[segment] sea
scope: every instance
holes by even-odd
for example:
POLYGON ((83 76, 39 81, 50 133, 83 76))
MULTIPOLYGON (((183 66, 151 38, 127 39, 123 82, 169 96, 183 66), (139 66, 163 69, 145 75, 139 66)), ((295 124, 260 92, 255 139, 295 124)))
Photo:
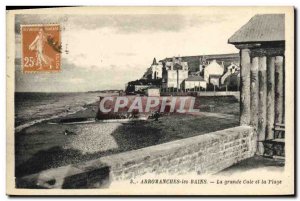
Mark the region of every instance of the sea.
MULTIPOLYGON (((99 96, 117 95, 117 93, 89 92, 63 93, 51 93, 29 92, 15 92, 15 132, 17 133, 23 129, 33 125, 44 121, 66 116, 86 109, 88 105, 94 103, 99 100, 99 96)), ((203 106, 212 104, 215 105, 217 110, 218 105, 223 108, 220 113, 237 113, 240 111, 236 111, 238 108, 235 103, 239 104, 230 97, 214 98, 205 98, 201 97, 201 105, 203 106), (223 111, 225 105, 230 111, 223 111), (222 104, 217 103, 221 100, 222 104)))
POLYGON ((18 132, 23 129, 46 120, 55 119, 53 118, 61 117, 78 112, 78 111, 85 110, 87 105, 94 103, 99 100, 99 96, 103 96, 105 93, 97 92, 89 92, 67 93, 58 93, 22 92, 15 92, 15 131, 18 132))

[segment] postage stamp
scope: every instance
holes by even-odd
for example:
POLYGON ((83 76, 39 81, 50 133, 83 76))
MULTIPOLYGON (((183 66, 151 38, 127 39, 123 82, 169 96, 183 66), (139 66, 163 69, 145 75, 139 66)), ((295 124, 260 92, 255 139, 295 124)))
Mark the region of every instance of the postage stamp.
POLYGON ((21 25, 22 55, 22 69, 24 73, 47 72, 55 72, 60 71, 61 67, 61 44, 60 25, 56 24, 49 24, 45 25, 21 25))

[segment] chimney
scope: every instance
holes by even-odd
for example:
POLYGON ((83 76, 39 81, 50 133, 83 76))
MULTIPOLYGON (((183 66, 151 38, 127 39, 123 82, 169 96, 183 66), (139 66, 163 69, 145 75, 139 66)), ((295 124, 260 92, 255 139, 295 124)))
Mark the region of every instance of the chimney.
POLYGON ((172 61, 174 65, 176 61, 176 60, 175 56, 173 56, 172 61))

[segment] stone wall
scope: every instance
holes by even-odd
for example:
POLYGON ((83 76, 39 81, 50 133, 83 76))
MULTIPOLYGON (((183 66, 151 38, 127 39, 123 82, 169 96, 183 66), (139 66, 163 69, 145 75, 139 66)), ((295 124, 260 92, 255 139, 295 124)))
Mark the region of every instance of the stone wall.
POLYGON ((189 92, 161 92, 161 96, 192 96, 203 97, 207 97, 222 96, 220 97, 227 96, 233 96, 237 99, 239 100, 240 96, 240 92, 238 91, 204 91, 198 91, 194 92, 193 91, 189 92))
POLYGON ((162 173, 171 174, 181 174, 195 172, 199 174, 209 174, 218 172, 240 161, 253 156, 256 150, 256 137, 251 126, 240 126, 232 128, 180 140, 170 142, 137 150, 117 154, 104 157, 81 164, 57 168, 44 171, 34 175, 30 175, 17 180, 18 187, 26 188, 36 186, 44 188, 85 188, 100 187, 112 180, 123 180, 138 177, 147 173, 153 173, 158 174, 162 173))
POLYGON ((201 97, 204 96, 202 97, 209 96, 234 96, 238 98, 240 97, 240 92, 238 91, 215 91, 217 92, 211 91, 200 91, 202 92, 197 92, 197 96, 201 97))

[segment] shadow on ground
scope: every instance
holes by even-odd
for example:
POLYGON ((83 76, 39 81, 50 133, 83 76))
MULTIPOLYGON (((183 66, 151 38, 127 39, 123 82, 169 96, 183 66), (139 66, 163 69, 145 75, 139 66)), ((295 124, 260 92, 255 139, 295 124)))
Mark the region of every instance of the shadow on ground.
MULTIPOLYGON (((111 133, 111 134, 118 147, 103 151, 98 151, 91 153, 83 153, 79 150, 71 148, 63 148, 63 142, 68 138, 59 133, 58 142, 47 144, 47 139, 38 143, 44 143, 47 148, 41 146, 40 150, 37 150, 22 162, 17 163, 16 170, 16 177, 19 177, 38 172, 43 170, 86 161, 96 159, 103 156, 142 148, 176 140, 190 137, 228 128, 233 127, 238 125, 238 118, 229 120, 213 117, 198 117, 183 115, 175 116, 167 116, 157 121, 152 120, 146 121, 140 121, 124 123, 111 133)), ((17 151, 18 158, 22 157, 22 154, 27 150, 31 150, 26 144, 26 149, 25 151, 17 151)), ((43 137, 51 138, 49 135, 43 137)), ((62 131, 56 130, 57 133, 62 131)), ((42 133, 40 137, 43 138, 42 133)), ((16 140, 19 141, 23 138, 16 140)))
POLYGON ((270 169, 276 169, 280 170, 284 167, 285 163, 284 160, 278 159, 273 159, 255 155, 255 156, 252 157, 248 159, 242 161, 237 164, 230 167, 216 174, 223 175, 231 175, 235 173, 248 171, 249 170, 257 169, 261 168, 270 169))

